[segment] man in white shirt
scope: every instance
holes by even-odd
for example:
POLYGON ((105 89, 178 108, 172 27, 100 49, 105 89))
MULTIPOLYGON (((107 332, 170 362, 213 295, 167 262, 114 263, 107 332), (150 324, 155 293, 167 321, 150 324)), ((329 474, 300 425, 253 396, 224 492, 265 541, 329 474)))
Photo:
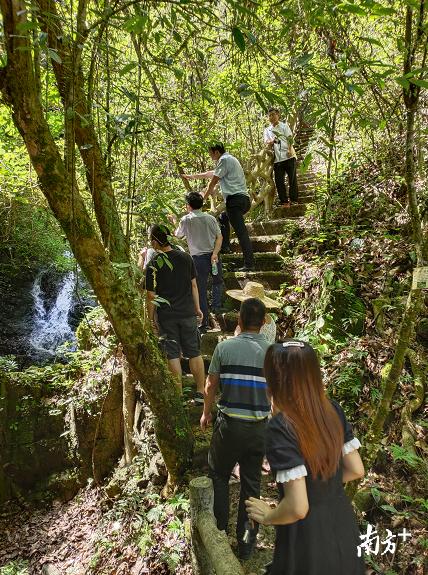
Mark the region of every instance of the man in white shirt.
POLYGON ((200 328, 201 334, 209 329, 209 314, 207 294, 208 276, 212 274, 212 306, 215 311, 221 308, 221 301, 223 290, 222 266, 219 257, 222 241, 221 231, 218 223, 214 216, 202 211, 203 197, 197 192, 189 192, 186 196, 186 205, 188 214, 182 217, 175 232, 175 236, 181 238, 186 237, 190 254, 194 262, 197 275, 196 279, 199 293, 200 305, 203 315, 203 322, 200 328))
POLYGON ((280 203, 284 207, 289 207, 291 202, 298 203, 298 191, 296 171, 296 154, 292 145, 293 139, 292 132, 287 123, 280 121, 280 114, 278 109, 273 107, 268 109, 268 117, 270 124, 264 131, 264 143, 273 149, 274 153, 274 177, 280 203), (288 187, 289 194, 288 196, 285 180, 285 174, 287 174, 289 186, 288 187))
POLYGON ((237 159, 226 151, 223 144, 219 143, 209 147, 209 153, 212 160, 216 162, 216 169, 201 173, 181 176, 187 180, 196 179, 211 178, 207 190, 203 196, 205 198, 214 193, 215 187, 220 182, 221 192, 226 204, 226 212, 223 212, 219 218, 223 237, 223 246, 222 251, 227 251, 229 247, 230 232, 229 221, 235 232, 243 252, 244 266, 238 271, 254 271, 254 261, 252 245, 244 220, 244 216, 249 210, 251 206, 251 200, 247 189, 245 177, 242 167, 237 159))

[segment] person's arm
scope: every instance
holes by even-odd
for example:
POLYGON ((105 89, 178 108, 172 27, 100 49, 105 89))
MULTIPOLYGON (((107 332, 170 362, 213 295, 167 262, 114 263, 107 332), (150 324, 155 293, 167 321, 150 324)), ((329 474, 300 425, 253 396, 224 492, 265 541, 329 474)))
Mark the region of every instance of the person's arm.
POLYGON ((345 483, 353 480, 362 478, 365 474, 364 466, 358 451, 356 448, 355 450, 348 454, 343 456, 343 482, 345 483))
POLYGON ((191 174, 185 175, 187 174, 181 174, 181 177, 185 179, 185 180, 200 179, 206 179, 211 178, 214 174, 214 170, 210 170, 202 173, 191 174))
POLYGON ((210 182, 205 193, 203 194, 202 195, 204 199, 205 199, 214 193, 215 187, 219 181, 220 180, 219 176, 214 175, 214 171, 210 182))
POLYGON ((211 258, 211 263, 218 262, 218 255, 220 251, 222 244, 223 238, 221 234, 220 234, 218 235, 217 235, 213 251, 211 258))
MULTIPOLYGON (((176 229, 175 230, 174 235, 179 238, 187 237, 186 236, 186 231, 183 219, 181 219, 176 229)), ((174 225, 176 225, 177 221, 178 220, 175 220, 174 225)))
POLYGON ((144 271, 147 252, 147 247, 143 247, 139 253, 137 265, 140 270, 143 271, 144 271))
POLYGON ((194 303, 196 315, 201 321, 203 318, 203 313, 200 308, 200 304, 199 295, 196 279, 197 278, 193 278, 191 281, 192 287, 192 295, 194 303))
POLYGON ((275 136, 272 136, 271 132, 270 132, 269 128, 266 128, 264 131, 264 143, 270 148, 272 148, 275 140, 275 136))
POLYGON ((203 431, 205 431, 212 420, 212 409, 215 402, 216 393, 219 386, 219 382, 220 378, 218 373, 212 373, 207 376, 206 382, 204 390, 204 406, 202 415, 200 421, 200 426, 203 431))
POLYGON ((146 291, 147 311, 149 320, 151 324, 152 329, 156 332, 157 328, 154 317, 155 308, 155 304, 154 301, 156 296, 155 292, 151 291, 146 291))
POLYGON ((283 484, 284 490, 284 497, 277 506, 273 509, 265 502, 253 497, 246 501, 246 507, 249 517, 253 520, 264 525, 283 525, 290 524, 305 518, 309 510, 309 504, 307 494, 305 477, 302 477, 283 484))

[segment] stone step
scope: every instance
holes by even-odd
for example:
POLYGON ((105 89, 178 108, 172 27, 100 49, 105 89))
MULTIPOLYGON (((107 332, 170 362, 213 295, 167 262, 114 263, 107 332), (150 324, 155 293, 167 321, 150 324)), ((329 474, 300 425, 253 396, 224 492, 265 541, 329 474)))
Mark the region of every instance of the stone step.
POLYGON ((286 282, 288 284, 292 283, 294 279, 289 271, 285 270, 280 270, 274 271, 271 270, 267 271, 237 272, 225 272, 223 275, 226 289, 243 289, 244 285, 249 281, 254 281, 262 284, 266 289, 275 290, 280 289, 281 285, 286 282))
POLYGON ((280 218, 282 217, 286 219, 290 219, 290 217, 303 216, 306 211, 306 205, 301 203, 296 206, 285 207, 279 206, 274 207, 270 215, 271 217, 276 218, 280 218))
POLYGON ((247 228, 250 235, 261 235, 282 234, 286 225, 287 220, 292 219, 298 221, 302 218, 300 217, 294 217, 288 216, 288 218, 284 218, 272 219, 260 221, 254 221, 247 224, 247 228))
MULTIPOLYGON (((282 261, 280 256, 275 252, 264 252, 260 253, 254 253, 255 266, 258 271, 279 270, 281 267, 282 261)), ((242 260, 242 253, 232 253, 230 254, 224 254, 222 257, 223 264, 227 272, 235 270, 243 265, 242 260)))
MULTIPOLYGON (((254 252, 276 252, 277 246, 281 246, 284 236, 280 234, 275 235, 267 235, 253 236, 250 238, 251 240, 254 252)), ((230 243, 232 251, 235 253, 242 253, 237 238, 233 238, 230 243)))
POLYGON ((216 330, 211 330, 201 336, 201 354, 206 357, 211 357, 217 344, 226 339, 234 336, 234 330, 237 324, 237 316, 236 319, 236 323, 233 324, 233 328, 228 332, 221 331, 220 329, 216 330))

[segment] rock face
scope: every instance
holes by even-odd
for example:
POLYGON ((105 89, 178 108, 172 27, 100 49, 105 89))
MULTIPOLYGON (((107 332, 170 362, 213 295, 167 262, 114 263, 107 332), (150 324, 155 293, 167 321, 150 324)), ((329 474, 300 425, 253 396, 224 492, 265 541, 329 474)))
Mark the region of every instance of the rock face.
POLYGON ((0 356, 14 354, 20 363, 29 363, 27 359, 28 353, 28 330, 32 320, 33 308, 33 299, 31 293, 32 286, 37 274, 33 271, 27 270, 18 277, 5 279, 5 277, 0 278, 0 292, 1 296, 0 317, 0 356))
MULTIPOLYGON (((70 498, 90 476, 98 482, 108 475, 123 452, 122 383, 121 372, 116 372, 103 386, 108 391, 91 395, 83 402, 77 398, 67 397, 67 390, 62 387, 61 394, 55 395, 46 378, 46 371, 42 368, 32 368, 28 372, 0 373, 0 504, 12 497, 24 495, 28 492, 47 489, 60 497, 70 498)), ((52 371, 56 366, 48 366, 47 370, 52 371)))
POLYGON ((28 490, 38 481, 44 479, 52 472, 72 466, 73 462, 68 460, 67 454, 68 450, 66 438, 62 435, 64 431, 64 411, 57 406, 43 389, 43 384, 34 382, 28 383, 17 381, 12 375, 0 374, 0 502, 4 501, 14 495, 19 495, 28 490))

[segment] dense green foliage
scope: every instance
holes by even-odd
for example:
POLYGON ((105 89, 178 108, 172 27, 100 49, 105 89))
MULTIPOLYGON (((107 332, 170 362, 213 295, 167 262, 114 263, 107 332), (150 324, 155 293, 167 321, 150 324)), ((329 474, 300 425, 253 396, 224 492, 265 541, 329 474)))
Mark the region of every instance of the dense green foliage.
MULTIPOLYGON (((283 334, 294 334, 310 341, 319 351, 331 394, 342 403, 362 438, 367 433, 386 389, 407 304, 413 266, 422 264, 424 249, 417 229, 427 237, 428 196, 426 175, 428 87, 426 2, 389 0, 291 0, 285 4, 274 1, 198 0, 98 3, 70 0, 51 5, 43 0, 26 2, 27 20, 18 24, 20 39, 27 36, 39 101, 51 134, 71 178, 72 220, 67 229, 77 234, 73 203, 79 194, 94 223, 97 213, 95 182, 90 180, 85 154, 94 144, 73 140, 80 128, 93 127, 106 169, 106 181, 111 183, 118 212, 132 256, 147 242, 147 225, 183 211, 185 186, 178 173, 211 169, 206 144, 220 140, 249 167, 261 145, 267 107, 279 106, 296 133, 309 126, 314 130, 299 173, 311 168, 317 175, 317 191, 303 221, 290 221, 284 230, 283 269, 293 268, 296 283, 281 286, 285 302, 279 322, 283 334), (86 113, 79 112, 83 96, 88 100, 86 113), (63 82, 69 82, 66 96, 60 93, 63 82), (414 114, 414 129, 409 129, 409 114, 414 114)), ((369 502, 366 519, 389 526, 409 519, 418 531, 418 554, 412 557, 401 550, 389 572, 411 566, 405 573, 417 574, 426 540, 421 525, 426 508, 425 422, 422 417, 423 401, 414 411, 412 448, 403 443, 404 410, 416 393, 417 368, 404 353, 398 364, 397 390, 380 425, 386 436, 372 442, 378 455, 365 488, 369 502)), ((0 218, 0 275, 10 277, 23 270, 53 263, 62 269, 71 263, 63 254, 69 247, 42 194, 22 140, 12 121, 6 89, 0 102, 0 218)), ((97 309, 79 327, 78 340, 84 350, 98 345, 93 328, 105 330, 100 352, 71 354, 69 365, 29 370, 18 377, 31 384, 42 377, 53 393, 79 395, 79 377, 88 370, 100 371, 102 362, 116 353, 116 341, 101 311, 97 309)), ((170 531, 185 532, 182 522, 174 522, 156 501, 145 502, 134 476, 105 523, 132 516, 138 525, 132 534, 143 556, 155 540, 155 525, 167 518, 170 531), (136 512, 141 503, 153 506, 146 515, 136 512)), ((90 567, 96 571, 106 555, 111 562, 120 544, 101 535, 90 567)), ((134 280, 134 265, 128 262, 115 263, 113 279, 134 280)), ((410 336, 403 345, 416 351, 424 371, 427 347, 410 336)), ((8 58, 4 34, 0 39, 0 89, 8 58)), ((0 569, 0 575, 26 573, 26 564, 18 561, 0 569)), ((14 358, 5 358, 0 365, 2 372, 15 370, 14 358)), ((177 557, 172 552, 163 561, 173 573, 177 557)), ((250 217, 263 218, 260 207, 250 217)), ((7 0, 2 0, 2 12, 7 13, 7 0)), ((377 573, 385 568, 373 562, 377 573)))

